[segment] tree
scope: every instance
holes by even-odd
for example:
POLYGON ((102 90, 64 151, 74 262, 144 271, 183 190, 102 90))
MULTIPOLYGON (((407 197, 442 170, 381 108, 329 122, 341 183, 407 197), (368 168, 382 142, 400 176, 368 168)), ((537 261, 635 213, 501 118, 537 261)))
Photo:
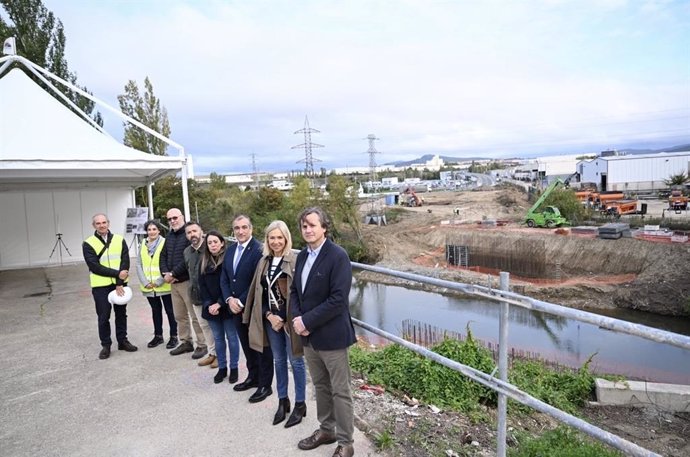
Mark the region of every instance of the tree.
MULTIPOLYGON (((168 119, 167 110, 160 104, 160 100, 154 95, 153 86, 147 75, 144 82, 145 92, 142 96, 135 80, 130 80, 125 87, 125 93, 118 96, 121 111, 127 115, 166 137, 170 136, 171 131, 168 119)), ((130 123, 124 121, 124 144, 139 150, 156 155, 166 155, 168 144, 130 123)))
MULTIPOLYGON (((153 86, 148 77, 145 77, 145 92, 143 96, 140 94, 138 84, 133 80, 129 80, 125 87, 125 93, 117 96, 121 111, 125 114, 166 137, 170 136, 171 130, 168 120, 167 111, 160 103, 159 99, 154 95, 153 86)), ((127 122, 123 122, 124 130, 123 144, 141 151, 156 155, 166 155, 167 144, 139 127, 127 122)), ((137 193, 137 204, 145 205, 146 200, 144 189, 140 189, 137 193)), ((155 205, 159 207, 160 203, 156 198, 155 205)))
MULTIPOLYGON (((86 87, 82 87, 77 84, 77 75, 69 70, 67 61, 65 57, 66 37, 62 22, 50 11, 43 4, 41 0, 0 0, 0 5, 11 22, 5 22, 0 15, 0 43, 9 37, 16 37, 17 53, 70 83, 89 93, 86 87)), ((82 96, 60 84, 53 84, 85 113, 93 118, 99 125, 103 126, 103 120, 99 111, 93 113, 94 102, 87 98, 82 96)), ((32 74, 27 75, 44 89, 46 85, 32 74)), ((57 98, 63 103, 63 99, 57 98)))
POLYGON ((546 206, 553 206, 557 207, 563 216, 571 222, 579 222, 585 220, 588 216, 588 212, 577 198, 574 192, 570 189, 559 188, 550 194, 541 206, 542 208, 546 206))
POLYGON ((210 189, 214 191, 221 192, 229 188, 229 186, 226 181, 225 177, 215 172, 211 172, 209 177, 210 181, 210 189))
MULTIPOLYGON (((153 187, 153 192, 155 203, 154 207, 155 211, 154 216, 155 219, 165 220, 166 211, 170 208, 182 208, 183 200, 182 202, 181 179, 174 176, 168 176, 158 180, 153 187)), ((137 203, 141 206, 147 206, 144 194, 146 192, 137 192, 137 203)))
POLYGON ((665 184, 670 187, 677 186, 682 186, 690 180, 690 176, 686 175, 685 171, 678 174, 671 175, 668 179, 664 180, 665 184))
POLYGON ((337 241, 341 238, 341 232, 338 228, 345 224, 350 227, 356 238, 357 243, 363 243, 359 219, 358 207, 359 207, 356 185, 348 181, 341 176, 330 177, 327 188, 328 194, 324 205, 331 216, 333 223, 333 227, 332 234, 337 241))

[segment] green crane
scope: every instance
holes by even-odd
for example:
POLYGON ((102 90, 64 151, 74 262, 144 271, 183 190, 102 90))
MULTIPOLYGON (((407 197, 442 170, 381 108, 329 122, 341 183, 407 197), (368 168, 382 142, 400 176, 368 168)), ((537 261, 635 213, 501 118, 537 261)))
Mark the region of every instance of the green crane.
POLYGON ((550 227, 548 228, 558 227, 569 223, 567 219, 561 215, 559 209, 553 206, 545 206, 542 210, 538 211, 539 208, 549 195, 558 187, 565 184, 561 179, 556 179, 549 185, 534 204, 528 211, 525 217, 524 222, 530 227, 550 227))

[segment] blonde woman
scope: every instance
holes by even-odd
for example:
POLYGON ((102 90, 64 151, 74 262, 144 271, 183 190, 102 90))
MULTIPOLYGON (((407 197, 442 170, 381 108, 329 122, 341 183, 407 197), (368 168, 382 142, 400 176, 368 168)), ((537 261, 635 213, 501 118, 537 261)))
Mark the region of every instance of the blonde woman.
POLYGON ((269 346, 273 353, 279 404, 273 420, 273 426, 282 422, 291 408, 288 392, 288 359, 292 367, 295 393, 294 409, 284 427, 291 427, 301 422, 306 413, 305 394, 306 376, 301 339, 292 329, 292 316, 289 300, 290 288, 294 274, 296 256, 292 251, 292 242, 290 232, 286 224, 278 220, 270 223, 266 229, 263 247, 263 257, 259 262, 250 288, 242 321, 249 324, 249 342, 252 349, 263 352, 265 347, 269 346))

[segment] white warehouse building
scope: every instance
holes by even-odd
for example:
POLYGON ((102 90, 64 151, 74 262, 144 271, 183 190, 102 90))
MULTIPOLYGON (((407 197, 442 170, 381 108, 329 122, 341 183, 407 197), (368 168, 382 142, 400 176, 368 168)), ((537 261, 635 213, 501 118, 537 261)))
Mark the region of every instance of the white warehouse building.
POLYGON ((600 191, 644 191, 664 189, 668 187, 665 183, 672 175, 686 174, 690 173, 690 151, 685 152, 661 153, 638 155, 599 157, 586 161, 582 161, 577 164, 577 170, 580 176, 580 183, 594 183, 600 191))
POLYGON ((528 159, 513 169, 512 174, 516 179, 526 178, 533 179, 542 179, 550 177, 564 176, 566 177, 575 173, 578 162, 578 158, 582 155, 559 155, 557 156, 545 156, 532 159, 528 159))

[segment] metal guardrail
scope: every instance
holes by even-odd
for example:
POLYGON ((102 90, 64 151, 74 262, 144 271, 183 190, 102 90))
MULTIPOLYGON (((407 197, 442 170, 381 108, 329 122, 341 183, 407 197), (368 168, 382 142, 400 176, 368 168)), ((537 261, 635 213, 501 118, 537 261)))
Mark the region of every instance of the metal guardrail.
POLYGON ((352 262, 352 266, 356 268, 421 283, 428 284, 496 301, 501 301, 528 309, 535 310, 584 322, 621 333, 633 335, 658 342, 671 345, 690 350, 690 337, 646 326, 596 314, 581 310, 569 308, 507 291, 484 286, 461 283, 375 266, 352 262))
POLYGON ((383 337, 434 361, 459 372, 498 393, 497 456, 506 456, 507 397, 547 414, 572 427, 631 456, 657 456, 659 455, 543 402, 520 390, 515 386, 507 382, 508 311, 511 304, 532 310, 536 310, 592 324, 604 328, 683 348, 690 349, 690 337, 579 310, 569 308, 514 293, 508 291, 508 273, 502 272, 500 279, 500 289, 482 286, 454 282, 426 276, 352 262, 354 268, 445 288, 500 302, 501 308, 499 326, 499 348, 498 379, 493 374, 488 374, 439 355, 427 349, 353 318, 353 322, 361 328, 383 337))

